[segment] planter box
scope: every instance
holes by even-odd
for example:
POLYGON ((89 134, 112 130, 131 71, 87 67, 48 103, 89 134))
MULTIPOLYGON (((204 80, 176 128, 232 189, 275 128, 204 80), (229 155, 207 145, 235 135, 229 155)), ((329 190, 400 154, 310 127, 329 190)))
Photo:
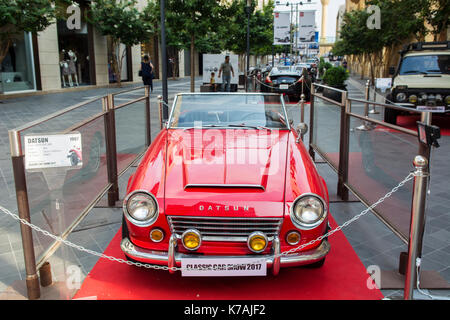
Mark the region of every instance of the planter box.
MULTIPOLYGON (((323 96, 333 100, 340 103, 342 102, 342 92, 327 88, 323 88, 323 96)), ((337 89, 346 91, 347 90, 345 85, 337 87, 332 87, 337 89)))

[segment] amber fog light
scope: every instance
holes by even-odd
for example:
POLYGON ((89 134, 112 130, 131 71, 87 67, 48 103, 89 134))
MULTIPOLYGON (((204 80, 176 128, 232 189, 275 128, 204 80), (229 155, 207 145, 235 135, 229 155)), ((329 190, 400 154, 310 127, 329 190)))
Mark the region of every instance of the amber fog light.
POLYGON ((300 234, 296 231, 290 231, 286 236, 286 242, 290 245, 295 245, 299 243, 301 238, 300 234))
POLYGON ((150 233, 150 237, 153 242, 161 242, 164 238, 164 233, 161 229, 155 228, 150 233))
POLYGON ((412 103, 417 103, 418 99, 419 98, 415 95, 411 95, 409 98, 409 102, 412 103))
POLYGON ((267 246, 268 242, 268 240, 265 234, 261 232, 253 232, 253 233, 249 235, 247 243, 250 250, 256 253, 259 253, 265 250, 267 246))
POLYGON ((199 232, 197 230, 193 229, 189 229, 184 232, 181 237, 183 245, 186 249, 191 250, 195 250, 199 248, 201 244, 201 236, 199 232))

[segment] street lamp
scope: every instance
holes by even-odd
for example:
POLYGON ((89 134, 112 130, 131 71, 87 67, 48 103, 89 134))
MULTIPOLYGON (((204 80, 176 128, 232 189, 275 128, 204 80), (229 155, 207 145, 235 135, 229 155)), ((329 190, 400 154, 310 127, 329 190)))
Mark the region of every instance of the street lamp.
POLYGON ((165 19, 165 0, 160 0, 160 14, 161 36, 161 44, 162 66, 162 92, 164 104, 163 107, 163 113, 162 117, 163 121, 168 120, 168 106, 167 108, 168 100, 168 96, 167 73, 167 57, 166 42, 165 19))
POLYGON ((250 18, 251 10, 252 0, 247 0, 245 10, 247 14, 247 45, 246 52, 247 56, 246 71, 246 92, 248 92, 248 88, 249 78, 248 80, 249 75, 249 71, 250 53, 250 18))

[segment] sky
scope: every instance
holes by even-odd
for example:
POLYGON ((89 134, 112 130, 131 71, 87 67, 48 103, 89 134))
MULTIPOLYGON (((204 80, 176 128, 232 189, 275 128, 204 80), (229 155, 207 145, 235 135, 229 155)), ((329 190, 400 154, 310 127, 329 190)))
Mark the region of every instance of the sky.
MULTIPOLYGON (((317 30, 320 35, 321 23, 322 6, 320 0, 311 0, 311 4, 308 4, 307 0, 280 0, 280 3, 285 5, 279 5, 275 6, 275 11, 290 11, 290 7, 285 6, 286 2, 292 3, 296 3, 303 2, 303 6, 298 6, 300 11, 300 7, 305 10, 316 10, 316 22, 317 30)), ((336 19, 339 7, 340 6, 345 4, 345 0, 330 0, 328 7, 326 35, 328 37, 334 37, 336 34, 336 19)))

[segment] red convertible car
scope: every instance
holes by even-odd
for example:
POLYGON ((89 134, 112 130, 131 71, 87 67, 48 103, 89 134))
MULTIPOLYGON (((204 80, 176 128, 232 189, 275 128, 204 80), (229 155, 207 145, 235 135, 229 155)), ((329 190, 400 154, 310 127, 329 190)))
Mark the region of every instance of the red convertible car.
MULTIPOLYGON (((121 248, 129 260, 166 266, 172 271, 183 266, 183 260, 209 266, 211 261, 222 259, 238 263, 250 258, 257 258, 264 263, 264 270, 271 269, 273 274, 277 274, 282 267, 307 265, 317 267, 322 266, 331 247, 326 239, 306 246, 295 252, 280 256, 281 253, 297 247, 325 234, 329 230, 328 219, 328 191, 324 180, 318 173, 300 137, 301 125, 295 131, 288 120, 283 98, 280 94, 260 93, 185 93, 176 95, 167 124, 151 144, 135 172, 128 181, 127 194, 123 204, 124 216, 123 220, 121 248)), ((225 271, 231 264, 219 264, 225 271)))

